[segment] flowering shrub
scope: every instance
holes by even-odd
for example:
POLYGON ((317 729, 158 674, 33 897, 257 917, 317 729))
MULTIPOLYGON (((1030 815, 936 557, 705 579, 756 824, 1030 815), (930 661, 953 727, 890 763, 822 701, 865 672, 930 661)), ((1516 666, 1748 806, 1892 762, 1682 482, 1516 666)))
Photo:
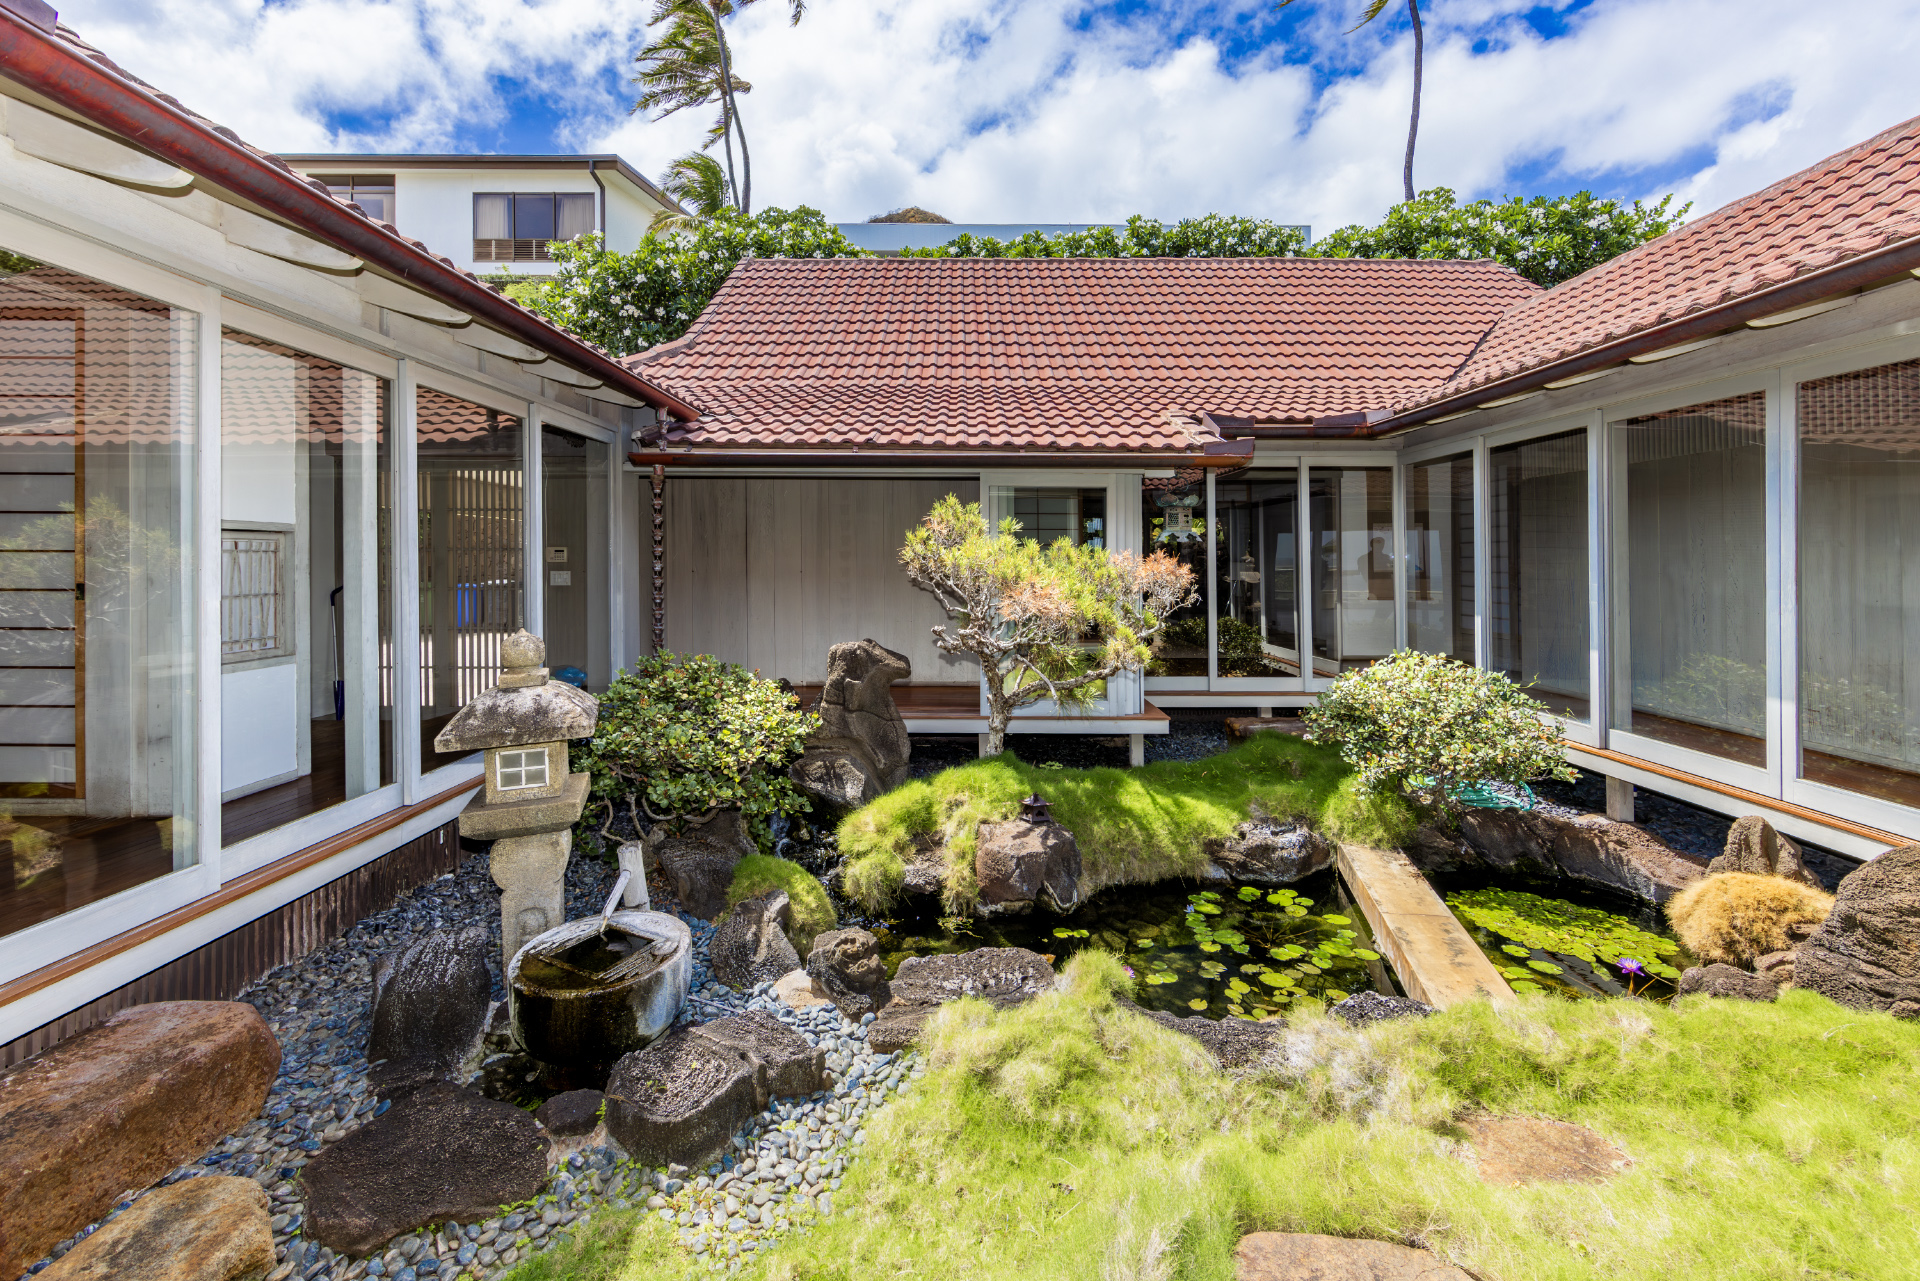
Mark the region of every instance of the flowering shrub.
POLYGON ((1048 235, 1034 230, 1010 241, 964 234, 943 245, 900 252, 903 257, 1061 258, 1066 257, 1118 258, 1127 257, 1270 257, 1299 255, 1306 247, 1305 229, 1247 217, 1213 214, 1184 220, 1170 227, 1141 215, 1131 216, 1122 230, 1107 226, 1048 235))
POLYGON ((1538 284, 1551 287, 1681 225, 1691 205, 1669 212, 1672 195, 1651 206, 1599 199, 1586 192, 1554 199, 1510 197, 1498 205, 1486 199, 1457 206, 1452 190, 1437 187, 1392 208, 1378 228, 1347 226, 1315 243, 1310 254, 1319 257, 1457 259, 1491 258, 1538 284))
POLYGON ((692 818, 716 808, 739 808, 756 836, 766 839, 772 814, 802 812, 811 808, 785 771, 819 723, 817 716, 800 710, 796 698, 777 682, 760 679, 740 666, 705 655, 683 657, 666 653, 637 659, 633 670, 620 673, 600 700, 597 729, 589 744, 573 753, 572 768, 592 774, 594 795, 607 804, 618 798, 633 798, 653 819, 692 818))
POLYGON ((852 244, 817 210, 803 207, 792 211, 770 208, 749 217, 727 208, 706 219, 647 234, 631 253, 606 250, 596 233, 551 246, 557 274, 528 304, 543 317, 619 355, 630 355, 683 335, 740 260, 751 258, 837 258, 870 256, 852 244))
POLYGON ((1453 792, 1463 785, 1492 781, 1515 783, 1547 776, 1570 780, 1576 775, 1557 750, 1562 728, 1558 721, 1541 717, 1538 705, 1505 675, 1462 664, 1442 655, 1400 650, 1368 668, 1344 673, 1304 716, 1312 740, 1333 743, 1356 769, 1361 787, 1374 791, 1421 790, 1446 813, 1461 808, 1453 792))

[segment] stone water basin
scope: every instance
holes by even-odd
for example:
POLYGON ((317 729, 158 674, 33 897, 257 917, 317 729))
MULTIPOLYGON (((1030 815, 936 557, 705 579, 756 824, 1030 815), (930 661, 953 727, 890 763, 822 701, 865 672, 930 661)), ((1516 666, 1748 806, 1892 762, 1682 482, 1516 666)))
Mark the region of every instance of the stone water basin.
POLYGON ((602 1078, 623 1055, 646 1046, 670 1029, 686 1000, 690 981, 692 939, 687 926, 674 916, 638 910, 612 913, 603 938, 599 916, 569 922, 527 941, 506 968, 510 1016, 516 1041, 535 1061, 602 1078), (608 982, 604 974, 638 953, 646 959, 635 972, 608 982))

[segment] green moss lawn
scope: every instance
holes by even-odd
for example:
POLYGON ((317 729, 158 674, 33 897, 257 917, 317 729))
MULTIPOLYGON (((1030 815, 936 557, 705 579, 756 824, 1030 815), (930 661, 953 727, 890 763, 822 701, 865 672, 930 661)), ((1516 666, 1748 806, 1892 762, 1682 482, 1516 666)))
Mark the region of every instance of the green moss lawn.
POLYGON ((974 897, 973 855, 977 823, 1012 818, 1025 795, 1037 791, 1052 803, 1054 817, 1075 834, 1083 860, 1082 888, 1089 893, 1112 884, 1141 883, 1197 874, 1205 863, 1204 840, 1228 834, 1259 805, 1263 813, 1280 818, 1304 817, 1330 836, 1367 843, 1398 844, 1415 824, 1412 810, 1398 798, 1369 796, 1354 785, 1352 771, 1332 748, 1273 733, 1260 733, 1228 752, 1192 762, 1163 762, 1136 769, 1063 769, 1026 765, 1009 752, 905 784, 844 819, 838 829, 845 892, 868 910, 882 911, 900 887, 905 864, 919 846, 937 846, 946 864, 947 900, 956 906, 974 897))
MULTIPOLYGON (((1920 1027, 1790 990, 1777 1005, 1696 999, 1674 1008, 1643 1002, 1525 998, 1503 1012, 1482 1003, 1354 1031, 1311 1008, 1295 1013, 1274 1061, 1249 1076, 1218 1073, 1196 1044, 1116 1005, 1118 961, 1096 951, 1068 964, 1069 988, 1003 1013, 971 1000, 947 1007, 929 1028, 926 1079, 870 1122, 865 1152, 836 1198, 841 1212, 750 1261, 740 1275, 772 1281, 865 1281, 869 1278, 1227 1281, 1238 1236, 1263 1229, 1385 1239, 1424 1247, 1486 1281, 1647 1281, 1663 1278, 1884 1281, 1920 1273, 1920 1027), (1479 1179, 1455 1123, 1476 1112, 1555 1118, 1591 1127, 1631 1156, 1632 1167, 1601 1185, 1488 1186, 1479 1179)), ((603 1218, 585 1240, 519 1270, 515 1278, 645 1279, 702 1275, 656 1219, 631 1213, 603 1218)))

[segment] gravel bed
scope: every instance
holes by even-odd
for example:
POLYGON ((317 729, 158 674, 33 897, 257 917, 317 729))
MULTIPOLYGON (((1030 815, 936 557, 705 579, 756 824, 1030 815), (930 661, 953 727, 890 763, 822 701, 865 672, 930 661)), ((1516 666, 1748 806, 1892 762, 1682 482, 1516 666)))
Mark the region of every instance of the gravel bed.
MULTIPOLYGON (((298 1173, 310 1157, 388 1109, 370 1087, 364 1053, 371 1015, 371 976, 375 959, 429 932, 484 923, 499 946, 498 898, 483 855, 476 855, 299 960, 272 972, 238 997, 258 1008, 282 1045, 282 1066, 260 1115, 197 1159, 168 1173, 156 1186, 213 1174, 252 1177, 269 1193, 277 1264, 267 1281, 356 1281, 363 1277, 416 1281, 499 1277, 537 1251, 548 1249, 600 1209, 645 1206, 680 1221, 689 1254, 718 1269, 739 1267, 742 1253, 770 1246, 777 1235, 832 1211, 831 1194, 863 1140, 863 1119, 919 1072, 909 1056, 876 1056, 865 1051, 865 1026, 844 1023, 830 1005, 795 1013, 765 990, 741 994, 713 980, 706 962, 713 929, 655 894, 655 908, 679 914, 694 934, 690 1000, 679 1021, 684 1026, 752 1008, 767 1009, 827 1049, 837 1079, 831 1090, 805 1099, 778 1101, 736 1136, 732 1154, 688 1182, 687 1170, 637 1167, 610 1145, 577 1152, 560 1161, 545 1192, 534 1203, 479 1223, 449 1225, 400 1237, 366 1260, 346 1258, 308 1241, 302 1233, 305 1209, 298 1173)), ((568 866, 566 904, 569 920, 599 911, 616 875, 610 865, 577 855, 568 866)), ((143 1189, 27 1269, 35 1275, 146 1193, 143 1189)), ((501 975, 494 968, 495 1000, 504 998, 501 975)))

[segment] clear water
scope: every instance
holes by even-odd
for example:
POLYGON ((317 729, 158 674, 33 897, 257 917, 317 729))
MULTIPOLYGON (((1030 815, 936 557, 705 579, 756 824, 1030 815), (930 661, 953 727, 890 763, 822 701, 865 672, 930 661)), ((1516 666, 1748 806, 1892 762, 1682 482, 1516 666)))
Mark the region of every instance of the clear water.
POLYGON ((900 918, 872 927, 891 975, 905 958, 1001 946, 1024 947, 1050 957, 1057 967, 1082 948, 1099 948, 1119 956, 1134 976, 1133 999, 1144 1007, 1180 1014, 1259 1019, 1279 1015, 1302 998, 1333 1002, 1360 990, 1390 990, 1363 918, 1336 905, 1337 881, 1330 870, 1284 888, 1174 882, 1106 890, 1064 917, 1046 913, 955 922, 929 916, 900 918))

